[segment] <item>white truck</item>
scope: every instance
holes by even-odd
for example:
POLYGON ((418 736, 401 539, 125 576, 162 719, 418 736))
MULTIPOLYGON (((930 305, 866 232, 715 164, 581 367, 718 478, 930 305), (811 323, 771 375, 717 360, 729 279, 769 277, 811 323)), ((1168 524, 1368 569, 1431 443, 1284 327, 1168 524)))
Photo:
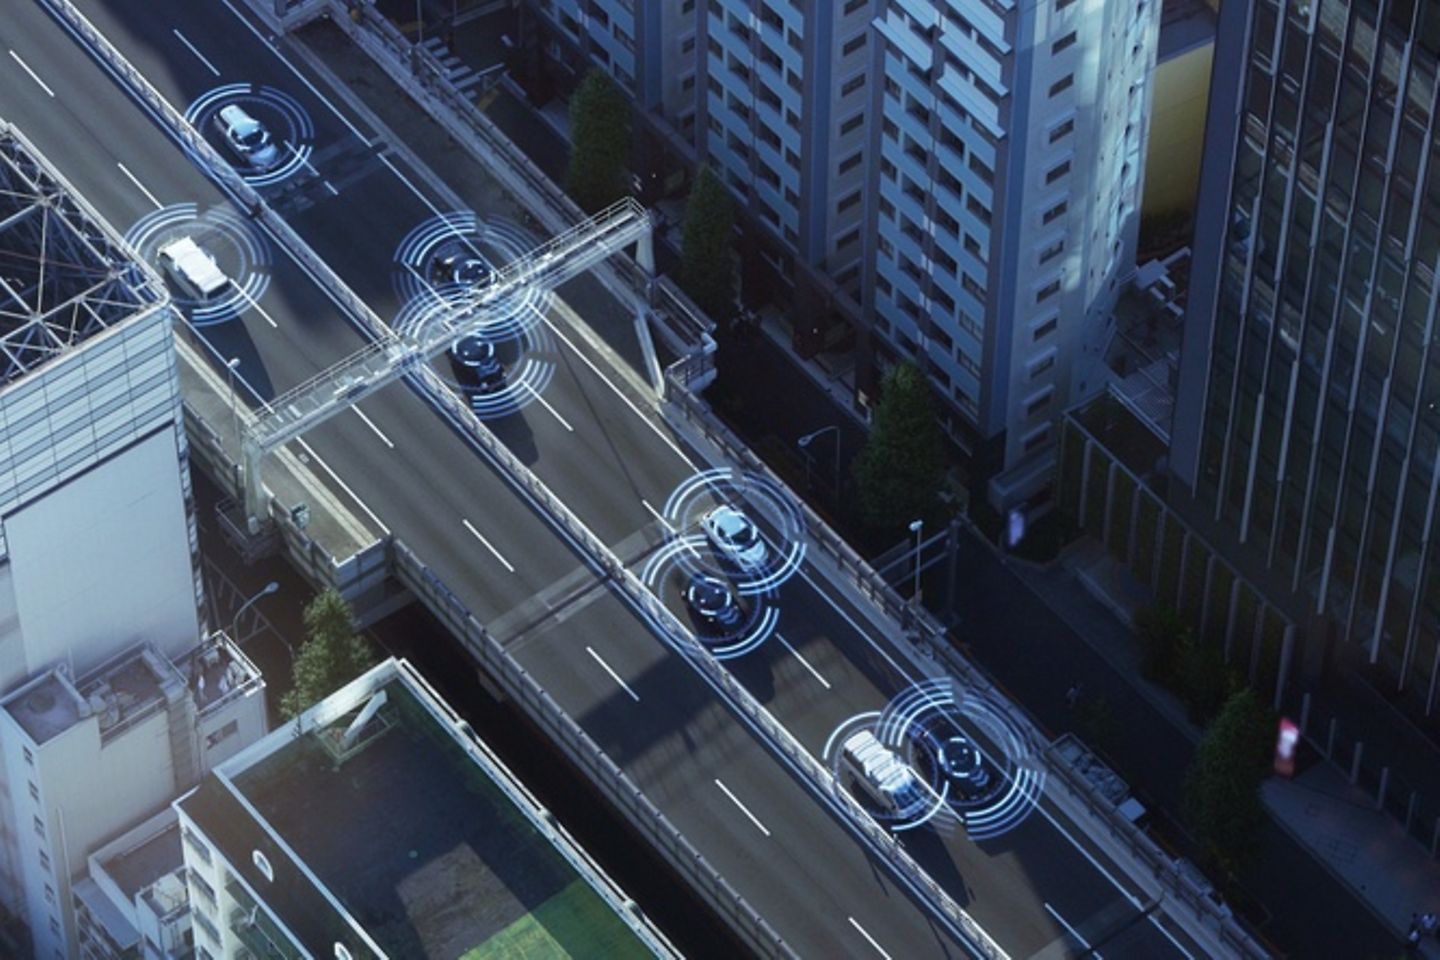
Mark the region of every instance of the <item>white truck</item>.
POLYGON ((170 278, 185 294, 198 300, 207 301, 214 299, 229 287, 231 281, 218 266, 214 258, 187 235, 172 241, 161 247, 158 254, 161 267, 170 278))
POLYGON ((899 813, 911 810, 924 802, 924 791, 912 768, 898 757, 896 753, 881 743, 870 730, 860 730, 846 738, 842 746, 842 760, 862 790, 875 802, 888 811, 899 813))

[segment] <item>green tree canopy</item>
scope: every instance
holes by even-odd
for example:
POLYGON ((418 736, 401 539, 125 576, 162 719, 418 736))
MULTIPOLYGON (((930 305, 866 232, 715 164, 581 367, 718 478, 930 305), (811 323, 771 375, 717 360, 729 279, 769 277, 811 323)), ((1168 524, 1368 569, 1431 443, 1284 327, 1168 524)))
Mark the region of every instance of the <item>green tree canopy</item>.
POLYGON ((1214 722, 1208 727, 1186 776, 1183 803, 1184 817, 1209 854, 1222 866, 1231 872, 1244 863, 1252 849, 1264 817, 1260 790, 1273 740, 1271 721, 1252 691, 1246 689, 1229 696, 1214 722))
POLYGON ((709 168, 702 167, 689 196, 683 225, 681 259, 678 281, 682 289, 711 319, 722 323, 730 318, 735 296, 734 282, 735 256, 732 239, 734 216, 730 198, 725 188, 709 168))
POLYGON ((308 636, 294 659, 294 685, 281 700, 282 715, 292 719, 370 667, 375 659, 368 642, 356 632, 349 604, 335 590, 326 590, 315 597, 306 607, 302 615, 308 636))
POLYGON ((939 512, 939 496, 945 475, 945 454, 932 391, 922 372, 910 363, 895 366, 885 378, 881 397, 875 408, 871 432, 853 468, 857 486, 861 518, 866 527, 879 537, 898 536, 912 520, 934 518, 939 512))
POLYGON ((581 207, 592 212, 599 210, 628 194, 626 176, 631 147, 630 107, 624 95, 603 71, 594 68, 586 74, 570 102, 571 151, 566 182, 567 190, 581 207))

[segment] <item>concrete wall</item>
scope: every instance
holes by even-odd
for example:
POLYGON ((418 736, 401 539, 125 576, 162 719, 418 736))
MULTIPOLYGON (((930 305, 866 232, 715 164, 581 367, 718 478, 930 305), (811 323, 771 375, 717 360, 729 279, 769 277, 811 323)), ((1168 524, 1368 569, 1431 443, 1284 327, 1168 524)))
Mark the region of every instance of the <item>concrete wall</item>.
POLYGON ((188 518, 177 454, 179 440, 172 425, 2 519, 9 555, 9 573, 0 572, 0 621, 12 603, 23 653, 17 656, 14 637, 5 642, 4 622, 0 622, 0 637, 7 647, 0 661, 0 690, 58 663, 69 663, 73 676, 82 676, 122 650, 146 640, 172 660, 193 647, 199 635, 188 518), (6 581, 14 590, 7 598, 6 581))

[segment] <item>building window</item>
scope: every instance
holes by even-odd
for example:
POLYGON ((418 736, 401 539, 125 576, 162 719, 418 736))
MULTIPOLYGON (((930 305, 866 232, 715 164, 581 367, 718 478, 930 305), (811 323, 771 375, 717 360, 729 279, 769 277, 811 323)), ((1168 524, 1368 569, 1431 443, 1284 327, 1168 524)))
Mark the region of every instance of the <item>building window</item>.
POLYGON ((1058 293, 1061 287, 1061 282, 1058 277, 1038 290, 1036 296, 1036 304, 1041 303, 1058 293))
POLYGON ((225 740, 234 735, 238 732, 238 721, 232 720, 216 731, 208 735, 206 739, 206 743, 207 749, 212 749, 225 740))
POLYGON ((1056 354, 1052 350, 1040 359, 1032 363, 1028 369, 1028 379, 1034 380, 1054 367, 1056 354))
POLYGON ((1038 258, 1038 265, 1045 265, 1063 252, 1065 247, 1065 240, 1063 236, 1040 251, 1038 258))
POLYGON ((199 859, 208 865, 212 863, 212 856, 209 847, 195 834, 186 826, 182 831, 182 838, 197 855, 199 859))
POLYGON ((33 826, 36 833, 43 841, 46 836, 45 823, 39 816, 33 816, 33 826))
POLYGON ((1052 315, 1045 321, 1036 327, 1032 335, 1032 341, 1037 342, 1051 334, 1058 328, 1058 316, 1052 315))
POLYGON ((840 127, 839 131, 842 136, 850 133, 859 128, 864 122, 864 112, 862 111, 854 116, 846 120, 840 127))
POLYGON ((1048 389, 1028 400, 1025 406, 1025 412, 1027 416, 1033 417, 1047 409, 1052 401, 1054 392, 1053 389, 1048 389))
POLYGON ((1056 0, 1055 8, 1057 12, 1065 9, 1075 2, 1075 0, 1056 0))
POLYGON ((40 799, 38 786, 33 782, 28 782, 28 789, 33 801, 38 803, 40 799))
POLYGON ((1054 144, 1074 131, 1075 126, 1073 118, 1068 118, 1051 130, 1049 136, 1049 143, 1054 144))
POLYGON ((43 851, 39 851, 38 856, 39 862, 42 869, 48 873, 51 869, 51 862, 47 853, 43 851))
POLYGON ((1053 83, 1049 89, 1049 96, 1052 98, 1069 89, 1074 85, 1074 74, 1071 73, 1053 83))
POLYGON ((33 766, 34 762, 33 754, 29 747, 27 746, 22 747, 24 759, 27 764, 33 766))
POLYGON ((865 44, 867 36, 866 32, 863 31, 842 46, 842 56, 847 56, 861 49, 865 44))
POLYGON ((1062 201, 1045 211, 1042 217, 1042 223, 1048 225, 1066 213, 1068 209, 1068 201, 1062 201))
POLYGON ((865 74, 862 72, 853 77, 841 86, 841 96, 847 96, 864 86, 866 78, 865 74))
POLYGON ((854 207, 860 203, 861 197, 861 191, 856 190, 841 200, 837 205, 836 209, 837 213, 842 213, 854 207))
POLYGON ((1051 51, 1052 55, 1057 55, 1075 44, 1077 40, 1077 35, 1076 31, 1072 31, 1052 44, 1051 51))
POLYGON ((1071 169, 1071 162, 1067 159, 1047 172, 1045 179, 1046 185, 1051 185, 1069 173, 1071 169))
POLYGON ((841 161, 837 169, 838 174, 842 175, 847 173, 859 166, 862 160, 862 151, 856 151, 855 153, 841 161))
POLYGON ((267 881, 274 882, 274 873, 273 868, 268 859, 260 850, 252 850, 252 862, 255 867, 267 881))
POLYGON ((1049 438, 1050 430, 1049 425, 1047 424, 1026 437, 1023 441, 1023 448, 1026 453, 1032 452, 1047 442, 1049 438))

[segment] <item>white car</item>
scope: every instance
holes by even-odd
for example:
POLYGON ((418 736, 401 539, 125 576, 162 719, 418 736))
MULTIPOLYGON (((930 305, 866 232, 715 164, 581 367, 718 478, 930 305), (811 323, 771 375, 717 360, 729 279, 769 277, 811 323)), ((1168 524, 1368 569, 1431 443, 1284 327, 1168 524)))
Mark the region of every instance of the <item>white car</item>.
POLYGON ((213 299, 229 287, 231 281, 218 266, 213 257, 188 236, 183 236, 161 247, 158 252, 159 262, 164 271, 182 292, 193 298, 204 301, 213 299))
POLYGON ((238 105, 232 104, 220 108, 214 122, 222 135, 227 146, 238 159, 255 170, 264 171, 274 166, 280 159, 280 154, 266 127, 238 105))
POLYGON ((754 570, 763 566, 768 556, 766 545, 756 525, 741 511, 728 505, 721 505, 711 510, 702 517, 701 526, 712 547, 725 559, 744 570, 754 570))

